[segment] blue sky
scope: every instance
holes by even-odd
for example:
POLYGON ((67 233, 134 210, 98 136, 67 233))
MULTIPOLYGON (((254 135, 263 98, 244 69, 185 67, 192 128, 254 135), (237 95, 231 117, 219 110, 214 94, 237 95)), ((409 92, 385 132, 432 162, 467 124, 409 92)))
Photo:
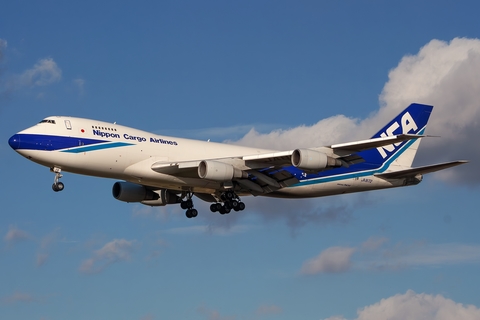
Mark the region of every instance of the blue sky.
POLYGON ((478 142, 480 117, 480 33, 477 1, 242 1, 163 1, 119 2, 14 1, 2 4, 0 19, 0 172, 3 179, 0 227, 0 319, 330 319, 383 319, 388 317, 434 319, 453 314, 457 320, 480 318, 480 247, 478 197, 480 179, 478 142), (64 174, 65 191, 57 194, 52 191, 53 173, 17 155, 8 145, 8 137, 50 115, 69 115, 109 121, 164 134, 273 148, 282 150, 367 138, 412 101, 435 105, 427 133, 442 136, 423 141, 415 165, 469 158, 470 164, 428 176, 416 187, 342 196, 295 201, 244 197, 248 209, 240 214, 214 215, 198 199, 199 217, 187 220, 179 206, 155 208, 118 202, 110 195, 114 180, 64 174))

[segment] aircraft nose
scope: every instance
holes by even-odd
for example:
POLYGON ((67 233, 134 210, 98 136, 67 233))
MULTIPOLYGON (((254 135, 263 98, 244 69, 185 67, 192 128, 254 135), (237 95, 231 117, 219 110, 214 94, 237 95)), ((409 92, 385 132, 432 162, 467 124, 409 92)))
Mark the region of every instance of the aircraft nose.
POLYGON ((20 136, 17 134, 16 134, 11 137, 10 138, 8 141, 9 144, 12 149, 17 150, 19 148, 20 144, 20 136))

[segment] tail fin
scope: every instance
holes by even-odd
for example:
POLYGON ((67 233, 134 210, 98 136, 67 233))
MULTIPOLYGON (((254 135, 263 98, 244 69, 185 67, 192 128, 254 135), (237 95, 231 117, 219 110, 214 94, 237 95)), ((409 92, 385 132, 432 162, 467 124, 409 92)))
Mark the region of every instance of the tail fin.
MULTIPOLYGON (((416 134, 420 135, 424 134, 433 106, 413 103, 404 110, 371 138, 377 138, 401 134, 416 134)), ((385 164, 389 167, 398 167, 392 170, 397 170, 410 168, 412 164, 420 143, 420 139, 410 140, 362 152, 361 155, 366 162, 378 165, 385 164)))

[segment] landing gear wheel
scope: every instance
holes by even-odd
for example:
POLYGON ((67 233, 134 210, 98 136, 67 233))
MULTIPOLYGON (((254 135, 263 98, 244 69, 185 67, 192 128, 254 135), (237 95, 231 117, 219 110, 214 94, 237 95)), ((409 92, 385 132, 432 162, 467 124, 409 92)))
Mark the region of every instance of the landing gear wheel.
POLYGON ((58 180, 62 177, 61 170, 61 169, 57 167, 54 167, 50 169, 50 171, 55 173, 54 183, 53 183, 52 187, 53 191, 58 192, 63 190, 64 188, 64 184, 58 180))
POLYGON ((189 218, 194 218, 198 216, 198 211, 195 209, 190 209, 186 210, 186 217, 189 218))
POLYGON ((181 202, 181 208, 185 210, 186 209, 192 209, 193 207, 193 201, 191 199, 187 199, 187 200, 181 202))
POLYGON ((52 186, 53 191, 58 192, 63 190, 64 188, 64 184, 61 182, 57 182, 59 183, 54 183, 52 186))
POLYGON ((238 205, 238 209, 241 211, 243 211, 245 208, 246 207, 244 203, 243 202, 239 202, 238 205))
POLYGON ((189 192, 187 196, 187 199, 180 202, 180 205, 182 209, 186 210, 185 214, 187 218, 193 218, 197 216, 198 215, 198 211, 192 207, 194 207, 193 201, 191 198, 193 195, 193 193, 189 192))
POLYGON ((232 191, 224 191, 220 196, 221 201, 222 199, 223 205, 217 202, 217 208, 214 208, 214 205, 211 205, 211 211, 214 212, 218 212, 223 215, 223 214, 227 214, 232 210, 237 211, 241 211, 245 209, 245 205, 240 199, 236 193, 232 191))
POLYGON ((199 212, 195 209, 190 209, 190 214, 192 218, 193 218, 197 217, 198 213, 199 212))
POLYGON ((222 206, 220 210, 219 209, 219 213, 223 215, 226 214, 230 213, 231 209, 230 208, 226 206, 222 206))

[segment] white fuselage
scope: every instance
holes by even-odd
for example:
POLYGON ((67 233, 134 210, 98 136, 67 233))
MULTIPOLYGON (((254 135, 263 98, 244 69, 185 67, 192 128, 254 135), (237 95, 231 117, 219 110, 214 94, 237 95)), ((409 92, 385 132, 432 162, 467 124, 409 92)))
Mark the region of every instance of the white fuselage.
MULTIPOLYGON (((34 148, 15 150, 30 160, 51 168, 55 167, 68 172, 93 176, 118 179, 153 187, 204 193, 212 193, 222 188, 221 183, 190 176, 186 177, 161 173, 152 170, 152 164, 161 162, 170 163, 192 161, 200 161, 206 159, 240 158, 246 155, 257 155, 276 151, 227 144, 163 136, 111 123, 79 118, 54 116, 46 118, 43 122, 17 133, 19 137, 23 135, 36 135, 42 137, 34 148), (92 139, 104 141, 100 146, 82 146, 83 139, 92 139), (68 143, 64 149, 52 148, 49 144, 57 143, 56 139, 65 139, 68 143)), ((303 179, 298 184, 265 194, 267 196, 292 198, 315 197, 393 187, 404 185, 404 179, 387 180, 374 177, 372 172, 366 171, 350 174, 339 175, 335 177, 323 177, 312 179, 303 179)))

